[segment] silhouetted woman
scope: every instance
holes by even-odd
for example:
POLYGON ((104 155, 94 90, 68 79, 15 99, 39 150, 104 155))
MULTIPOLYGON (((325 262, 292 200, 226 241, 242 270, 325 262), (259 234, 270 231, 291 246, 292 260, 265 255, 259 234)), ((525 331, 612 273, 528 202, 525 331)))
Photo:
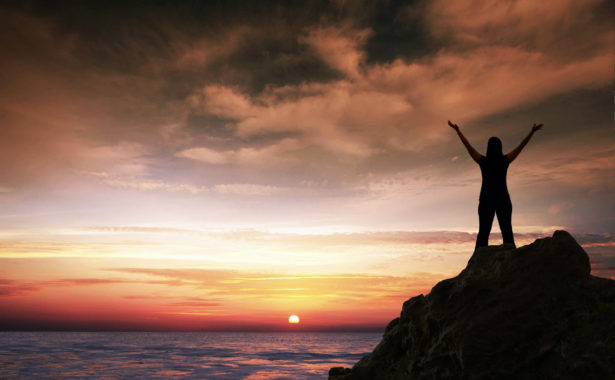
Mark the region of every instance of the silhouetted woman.
POLYGON ((491 137, 488 142, 486 157, 474 149, 462 133, 457 125, 448 121, 449 126, 455 130, 474 161, 479 164, 482 176, 482 183, 478 206, 479 222, 479 231, 476 242, 476 248, 487 246, 494 216, 497 215, 503 239, 503 243, 515 246, 511 223, 512 205, 506 183, 506 177, 508 166, 519 154, 532 137, 534 133, 542 128, 543 124, 534 124, 531 131, 519 146, 506 155, 502 154, 502 144, 500 139, 496 137, 491 137))

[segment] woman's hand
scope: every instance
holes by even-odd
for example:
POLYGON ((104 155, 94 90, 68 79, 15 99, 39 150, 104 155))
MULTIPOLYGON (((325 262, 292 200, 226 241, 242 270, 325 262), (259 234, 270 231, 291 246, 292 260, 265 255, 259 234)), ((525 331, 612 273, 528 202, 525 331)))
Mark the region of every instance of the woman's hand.
POLYGON ((529 141, 535 132, 541 129, 543 125, 544 124, 533 124, 531 132, 525 137, 519 145, 519 146, 509 153, 507 155, 509 162, 513 162, 525 146, 529 141))
POLYGON ((472 158, 476 163, 479 163, 482 156, 480 153, 473 148, 469 142, 465 137, 460 130, 459 126, 457 124, 453 123, 449 120, 448 125, 457 132, 457 134, 468 151, 468 152, 472 158))

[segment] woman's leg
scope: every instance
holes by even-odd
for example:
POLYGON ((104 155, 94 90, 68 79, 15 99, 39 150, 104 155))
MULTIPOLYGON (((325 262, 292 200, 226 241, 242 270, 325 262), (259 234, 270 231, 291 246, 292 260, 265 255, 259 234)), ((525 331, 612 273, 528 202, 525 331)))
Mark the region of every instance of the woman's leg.
POLYGON ((495 208, 493 205, 483 202, 479 202, 478 212, 479 216, 479 231, 477 237, 476 244, 475 248, 486 246, 488 245, 488 240, 489 236, 492 226, 493 219, 495 215, 495 208))
POLYGON ((504 244, 514 244, 514 238, 512 228, 511 218, 512 214, 512 203, 508 200, 500 203, 496 208, 496 212, 502 235, 504 244))

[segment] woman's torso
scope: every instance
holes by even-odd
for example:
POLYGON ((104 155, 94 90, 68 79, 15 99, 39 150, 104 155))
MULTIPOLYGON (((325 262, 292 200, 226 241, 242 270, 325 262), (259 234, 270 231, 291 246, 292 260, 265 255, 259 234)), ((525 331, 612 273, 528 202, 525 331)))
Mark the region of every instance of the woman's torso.
POLYGON ((510 163, 507 155, 496 157, 481 157, 479 164, 482 176, 482 185, 479 200, 482 202, 490 202, 509 201, 510 199, 507 187, 506 180, 507 170, 510 163))

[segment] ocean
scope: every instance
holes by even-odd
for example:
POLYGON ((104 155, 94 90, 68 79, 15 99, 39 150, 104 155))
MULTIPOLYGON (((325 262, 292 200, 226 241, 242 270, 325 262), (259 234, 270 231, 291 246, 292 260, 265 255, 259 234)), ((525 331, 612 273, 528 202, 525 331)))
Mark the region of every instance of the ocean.
POLYGON ((323 333, 301 332, 264 333, 238 332, 19 332, 0 332, 0 379, 50 379, 77 378, 119 379, 128 378, 261 379, 327 379, 329 367, 340 366, 350 367, 374 348, 381 339, 382 333, 323 333))

